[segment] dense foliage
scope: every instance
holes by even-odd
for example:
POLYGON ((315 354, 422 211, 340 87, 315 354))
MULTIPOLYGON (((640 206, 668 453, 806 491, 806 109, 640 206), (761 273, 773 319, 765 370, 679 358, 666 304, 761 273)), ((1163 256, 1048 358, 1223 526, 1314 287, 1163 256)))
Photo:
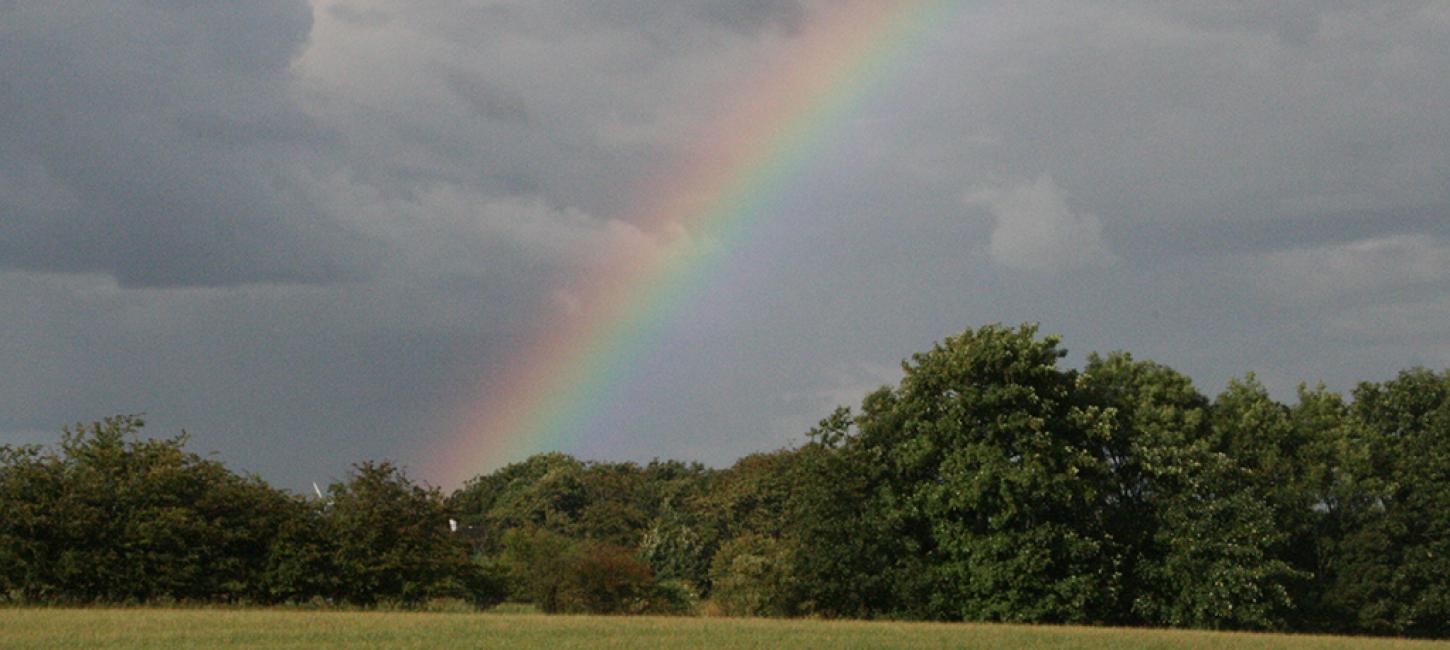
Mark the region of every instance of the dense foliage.
POLYGON ((826 417, 801 446, 746 457, 724 470, 677 462, 597 463, 546 453, 475 478, 448 497, 414 484, 392 465, 363 463, 321 500, 303 500, 183 451, 184 440, 135 440, 139 420, 123 417, 68 431, 58 452, 0 447, 0 594, 17 602, 194 600, 264 602, 415 603, 446 595, 487 605, 507 596, 551 612, 670 613, 1020 621, 1450 636, 1450 382, 1450 375, 1413 368, 1384 383, 1363 383, 1346 396, 1303 386, 1294 405, 1279 404, 1251 374, 1210 399, 1174 369, 1122 353, 1090 356, 1082 369, 1062 369, 1059 341, 1030 327, 988 326, 952 337, 903 363, 904 379, 826 417))
POLYGON ((447 512, 441 493, 416 486, 391 464, 359 464, 346 482, 331 485, 327 500, 306 500, 271 488, 257 478, 238 476, 216 463, 184 451, 185 436, 164 440, 135 438, 142 421, 134 416, 118 416, 84 427, 67 428, 56 454, 33 448, 0 447, 0 598, 25 603, 135 603, 160 601, 270 603, 319 600, 351 604, 414 603, 437 596, 453 596, 491 605, 503 596, 503 588, 472 561, 466 541, 448 534, 447 512))

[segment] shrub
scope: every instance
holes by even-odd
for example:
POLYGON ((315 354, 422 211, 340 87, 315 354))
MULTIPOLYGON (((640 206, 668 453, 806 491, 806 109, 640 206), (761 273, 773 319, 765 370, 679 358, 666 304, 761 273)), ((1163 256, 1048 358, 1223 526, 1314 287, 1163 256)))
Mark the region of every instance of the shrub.
POLYGON ((697 590, 687 581, 673 579, 659 581, 654 584, 651 590, 643 613, 666 615, 695 615, 699 610, 700 600, 697 590))
POLYGON ((648 608, 654 586, 649 566, 633 556, 629 548, 601 542, 586 542, 575 547, 570 567, 569 586, 566 590, 563 605, 567 611, 580 611, 597 614, 615 614, 638 613, 648 608))
POLYGON ((754 534, 746 534, 729 541, 721 547, 712 564, 712 601, 728 616, 794 616, 799 610, 792 571, 791 550, 787 544, 778 539, 754 534))

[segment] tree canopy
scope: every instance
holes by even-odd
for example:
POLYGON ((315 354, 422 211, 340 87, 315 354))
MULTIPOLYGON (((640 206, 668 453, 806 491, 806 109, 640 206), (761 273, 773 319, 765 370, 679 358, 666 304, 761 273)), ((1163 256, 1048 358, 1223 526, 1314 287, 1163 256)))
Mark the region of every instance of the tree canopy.
POLYGON ((1450 374, 1415 367, 1381 383, 1364 382, 1347 395, 1301 385, 1295 403, 1282 404, 1250 373, 1210 398, 1174 369, 1121 352, 1088 355, 1082 368, 1063 368, 1061 341, 1030 326, 989 325, 952 336, 902 363, 902 379, 826 416, 797 446, 747 456, 722 470, 676 461, 600 463, 547 452, 478 476, 447 497, 387 462, 361 462, 319 500, 286 493, 185 450, 187 438, 144 439, 139 416, 120 416, 66 428, 56 449, 0 446, 0 600, 23 603, 137 602, 305 602, 415 605, 447 597, 487 606, 510 597, 552 612, 685 613, 702 609, 736 615, 912 618, 1344 632, 1432 636, 1450 632, 1450 374))

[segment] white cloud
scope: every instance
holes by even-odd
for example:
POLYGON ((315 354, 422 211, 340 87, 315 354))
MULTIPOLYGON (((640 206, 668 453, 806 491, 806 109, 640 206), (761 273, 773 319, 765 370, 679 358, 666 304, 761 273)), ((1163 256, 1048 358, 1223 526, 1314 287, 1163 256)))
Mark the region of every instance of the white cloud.
POLYGON ((1292 299, 1319 300, 1450 280, 1450 246, 1427 236, 1393 235, 1328 246, 1295 249, 1273 253, 1261 267, 1260 271, 1270 289, 1292 299))
POLYGON ((1051 177, 1045 175, 1032 182, 1012 186, 975 190, 966 197, 969 203, 985 206, 996 222, 990 237, 989 254, 994 262, 1011 268, 1036 271, 1054 271, 1114 263, 1117 258, 1109 250, 1103 237, 1101 221, 1095 215, 1073 210, 1051 177))

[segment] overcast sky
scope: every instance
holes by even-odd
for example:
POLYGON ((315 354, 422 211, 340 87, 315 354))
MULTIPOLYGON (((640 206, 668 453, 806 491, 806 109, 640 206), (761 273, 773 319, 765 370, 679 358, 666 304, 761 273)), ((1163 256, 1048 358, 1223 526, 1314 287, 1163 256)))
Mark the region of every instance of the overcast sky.
MULTIPOLYGON (((791 44, 843 0, 251 0, 247 2, 0 0, 0 443, 54 442, 63 423, 144 411, 154 436, 190 431, 193 449, 292 489, 341 477, 354 460, 395 458, 420 480, 443 480, 429 465, 457 415, 538 326, 536 315, 581 261, 615 246, 643 185, 691 150, 691 134, 731 109, 732 91, 764 68, 787 66, 791 44)), ((898 376, 901 359, 969 326, 1034 321, 1063 336, 1074 366, 1090 351, 1127 350, 1185 371, 1209 395, 1250 370, 1287 402, 1301 380, 1343 390, 1413 365, 1450 366, 1450 2, 1365 0, 1012 2, 960 2, 829 135, 830 146, 798 176, 693 305, 675 315, 610 412, 567 453, 603 460, 669 457, 724 465, 743 454, 797 443, 812 422, 898 376)))

